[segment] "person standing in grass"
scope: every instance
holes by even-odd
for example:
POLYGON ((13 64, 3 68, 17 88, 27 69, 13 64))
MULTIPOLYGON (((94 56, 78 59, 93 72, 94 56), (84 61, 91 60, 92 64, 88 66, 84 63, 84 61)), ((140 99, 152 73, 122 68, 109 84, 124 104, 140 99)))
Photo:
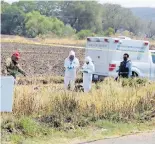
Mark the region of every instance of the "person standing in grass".
POLYGON ((85 58, 85 62, 82 68, 83 76, 83 82, 84 92, 89 92, 91 89, 92 79, 92 75, 95 70, 95 67, 93 63, 91 58, 89 56, 85 58))
POLYGON ((20 73, 25 76, 26 76, 26 74, 22 68, 20 67, 19 62, 20 57, 20 53, 18 51, 14 53, 13 53, 11 57, 12 58, 7 58, 5 63, 5 67, 4 74, 9 76, 13 76, 14 78, 15 80, 16 78, 16 76, 20 73))
POLYGON ((64 64, 65 70, 65 74, 64 81, 65 89, 68 89, 69 87, 70 85, 72 90, 73 88, 74 90, 76 75, 77 69, 79 66, 79 60, 75 57, 75 53, 74 51, 70 51, 69 55, 65 60, 64 64))

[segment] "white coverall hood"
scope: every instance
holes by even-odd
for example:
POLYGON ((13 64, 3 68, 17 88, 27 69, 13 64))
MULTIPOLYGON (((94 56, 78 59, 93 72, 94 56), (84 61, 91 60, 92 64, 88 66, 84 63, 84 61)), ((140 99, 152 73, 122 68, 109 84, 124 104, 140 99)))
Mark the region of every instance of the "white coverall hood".
POLYGON ((92 60, 88 55, 85 59, 85 62, 92 62, 92 60))
POLYGON ((72 49, 69 54, 69 56, 72 55, 75 57, 75 53, 72 49))

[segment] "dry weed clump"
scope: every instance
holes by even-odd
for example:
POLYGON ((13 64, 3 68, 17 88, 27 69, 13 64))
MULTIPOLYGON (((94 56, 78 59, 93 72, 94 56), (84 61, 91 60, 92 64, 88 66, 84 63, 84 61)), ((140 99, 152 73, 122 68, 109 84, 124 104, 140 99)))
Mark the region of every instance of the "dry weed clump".
POLYGON ((93 90, 89 93, 78 92, 64 91, 62 84, 55 84, 35 86, 36 85, 26 86, 18 86, 15 88, 14 103, 13 112, 17 115, 33 115, 41 117, 41 121, 44 121, 52 124, 54 123, 57 128, 62 125, 66 122, 72 123, 76 125, 82 125, 86 124, 90 121, 101 119, 106 119, 118 121, 120 120, 124 120, 126 121, 137 118, 140 118, 141 114, 145 119, 145 113, 154 111, 155 105, 155 83, 150 83, 146 82, 145 85, 140 85, 136 88, 134 85, 130 86, 131 85, 122 86, 122 81, 118 82, 114 82, 112 79, 108 79, 103 82, 97 84, 93 84, 93 90))

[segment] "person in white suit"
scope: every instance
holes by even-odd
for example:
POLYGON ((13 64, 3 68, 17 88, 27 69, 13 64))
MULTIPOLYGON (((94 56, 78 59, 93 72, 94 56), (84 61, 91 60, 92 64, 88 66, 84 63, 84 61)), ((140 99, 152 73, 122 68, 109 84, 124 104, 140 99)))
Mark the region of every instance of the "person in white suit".
POLYGON ((85 62, 82 68, 83 76, 83 84, 84 92, 89 92, 91 89, 92 79, 92 75, 95 70, 95 67, 93 63, 91 58, 89 56, 85 58, 85 62))
POLYGON ((64 64, 65 70, 65 74, 64 81, 65 89, 68 89, 69 84, 71 85, 72 83, 72 88, 73 90, 75 85, 76 73, 77 69, 79 66, 79 60, 75 57, 75 53, 74 51, 70 51, 69 55, 65 60, 64 64))

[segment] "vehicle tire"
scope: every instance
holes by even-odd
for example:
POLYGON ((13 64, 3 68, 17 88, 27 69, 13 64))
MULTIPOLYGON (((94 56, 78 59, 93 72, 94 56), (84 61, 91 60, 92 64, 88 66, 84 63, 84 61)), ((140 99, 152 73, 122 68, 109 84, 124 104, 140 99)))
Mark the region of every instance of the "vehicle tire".
POLYGON ((99 80, 100 79, 95 79, 93 74, 92 79, 93 82, 98 82, 99 80))
POLYGON ((136 72, 132 72, 132 76, 133 78, 138 77, 138 74, 136 72))

